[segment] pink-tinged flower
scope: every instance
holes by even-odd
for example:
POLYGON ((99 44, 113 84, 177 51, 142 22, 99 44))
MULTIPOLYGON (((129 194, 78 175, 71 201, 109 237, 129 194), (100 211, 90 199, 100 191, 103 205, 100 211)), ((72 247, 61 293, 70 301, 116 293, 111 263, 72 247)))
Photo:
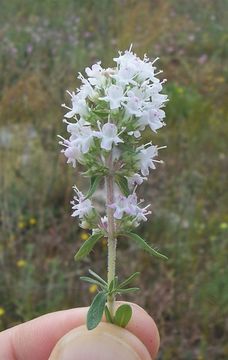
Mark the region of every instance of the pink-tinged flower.
POLYGON ((134 175, 126 179, 128 180, 128 185, 130 189, 132 189, 137 185, 141 185, 145 179, 146 181, 147 179, 146 177, 142 177, 140 174, 136 173, 134 175))
POLYGON ((142 112, 143 108, 146 104, 145 99, 146 101, 146 95, 141 89, 137 88, 133 88, 127 92, 126 104, 125 102, 124 105, 128 114, 138 116, 140 116, 142 112))
POLYGON ((88 215, 93 211, 93 207, 91 202, 89 199, 85 199, 85 197, 75 186, 74 188, 75 193, 76 191, 77 196, 74 196, 73 201, 70 203, 73 205, 72 208, 74 211, 72 215, 74 217, 78 216, 81 219, 88 215))
POLYGON ((73 123, 69 123, 65 120, 68 124, 67 129, 71 134, 70 139, 69 137, 69 142, 71 146, 79 148, 82 153, 84 154, 88 152, 93 142, 93 137, 95 136, 95 132, 91 129, 91 127, 87 125, 88 123, 82 119, 80 119, 77 123, 71 124, 73 123))
POLYGON ((110 205, 110 209, 111 208, 115 210, 114 215, 114 216, 116 219, 120 219, 124 216, 122 215, 127 212, 128 206, 127 198, 125 196, 121 195, 120 194, 117 198, 116 202, 110 205))
POLYGON ((145 176, 149 175, 149 169, 154 169, 156 168, 154 163, 158 162, 159 163, 163 163, 161 162, 163 161, 154 159, 158 154, 158 149, 160 149, 156 146, 152 145, 148 147, 147 148, 143 147, 138 148, 139 152, 137 156, 138 156, 139 164, 141 171, 142 175, 145 176))
POLYGON ((142 208, 138 206, 142 201, 138 202, 136 193, 135 192, 127 197, 126 197, 122 195, 119 195, 114 203, 110 205, 111 208, 115 210, 114 215, 114 216, 117 220, 122 219, 123 215, 125 214, 133 217, 136 222, 145 221, 147 220, 146 215, 150 214, 151 212, 146 209, 151 205, 149 205, 144 208, 142 208))
POLYGON ((82 154, 80 150, 77 146, 69 145, 66 149, 62 150, 67 159, 67 163, 72 165, 75 169, 76 166, 76 162, 78 161, 81 162, 83 158, 82 159, 82 154))
POLYGON ((121 86, 116 85, 112 85, 107 89, 106 96, 101 98, 99 98, 106 101, 110 103, 110 109, 112 110, 120 108, 122 103, 125 99, 123 89, 121 86))
POLYGON ((106 150, 109 151, 111 150, 113 144, 117 145, 119 143, 123 143, 123 140, 119 138, 118 134, 118 130, 115 124, 107 123, 103 125, 99 132, 95 132, 95 133, 98 138, 101 138, 101 148, 106 150))
POLYGON ((75 168, 76 166, 76 162, 82 162, 83 160, 83 155, 79 146, 76 144, 68 140, 67 140, 60 136, 57 136, 61 138, 61 141, 58 143, 64 147, 65 148, 60 151, 65 155, 67 159, 67 163, 70 164, 75 168))
POLYGON ((155 131, 164 126, 165 126, 163 119, 165 117, 165 113, 163 110, 154 108, 150 108, 147 110, 143 111, 142 115, 141 116, 138 120, 138 122, 140 126, 140 130, 144 130, 147 125, 149 125, 152 131, 157 132, 155 131))

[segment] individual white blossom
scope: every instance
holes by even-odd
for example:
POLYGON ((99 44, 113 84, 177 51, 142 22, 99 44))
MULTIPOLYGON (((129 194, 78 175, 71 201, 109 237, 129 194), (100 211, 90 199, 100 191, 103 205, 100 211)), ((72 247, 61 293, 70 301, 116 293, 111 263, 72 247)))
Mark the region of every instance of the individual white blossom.
POLYGON ((62 106, 70 110, 70 111, 65 114, 64 116, 67 118, 71 118, 78 114, 83 117, 84 115, 85 117, 88 113, 88 107, 82 93, 79 93, 75 94, 75 92, 70 93, 69 91, 67 92, 70 94, 72 103, 72 108, 67 107, 65 104, 62 104, 62 106))
POLYGON ((156 168, 154 163, 157 162, 161 162, 158 160, 154 159, 158 154, 158 147, 153 145, 152 145, 148 147, 147 148, 143 147, 138 148, 139 152, 138 155, 139 165, 143 176, 148 176, 149 174, 149 169, 154 169, 156 168))
POLYGON ((95 85, 100 84, 100 81, 103 76, 102 73, 103 70, 101 66, 100 67, 101 62, 95 63, 97 64, 92 65, 91 70, 88 66, 85 70, 85 71, 88 76, 88 81, 89 81, 91 85, 95 85))
POLYGON ((80 192, 75 186, 74 189, 75 193, 76 191, 76 196, 74 196, 73 201, 70 203, 73 205, 72 208, 74 211, 72 214, 73 218, 74 217, 78 216, 81 220, 82 219, 86 216, 91 215, 89 214, 93 211, 93 207, 90 199, 85 199, 85 197, 82 192, 80 192))
POLYGON ((143 111, 141 116, 138 121, 141 130, 144 130, 147 125, 149 125, 152 131, 156 132, 159 129, 165 125, 164 121, 163 120, 165 116, 165 112, 162 110, 160 109, 150 108, 147 110, 143 111))
POLYGON ((143 108, 144 108, 146 104, 145 99, 146 101, 145 94, 140 88, 136 87, 133 88, 127 92, 127 96, 125 106, 127 113, 131 115, 139 116, 142 114, 143 108))
POLYGON ((77 132, 73 133, 71 137, 70 136, 71 143, 75 146, 79 147, 82 153, 84 154, 88 152, 92 143, 93 143, 94 132, 92 131, 90 126, 83 126, 79 128, 77 132))
POLYGON ((75 123, 70 123, 64 119, 67 124, 67 131, 71 134, 68 141, 59 135, 61 139, 60 144, 65 147, 62 151, 67 159, 67 163, 72 164, 73 167, 76 167, 76 163, 77 161, 81 163, 83 162, 83 154, 87 153, 93 141, 94 132, 90 129, 89 123, 82 119, 75 123))
POLYGON ((122 143, 123 141, 118 135, 118 130, 115 124, 109 123, 107 123, 103 125, 102 129, 100 129, 100 132, 96 132, 96 136, 100 138, 101 138, 101 148, 107 150, 107 151, 111 150, 113 144, 117 145, 118 143, 122 143))
POLYGON ((70 164, 75 168, 76 166, 76 161, 81 162, 83 161, 83 157, 81 151, 79 147, 75 146, 69 142, 67 146, 67 141, 65 141, 66 148, 62 150, 67 159, 67 163, 70 164))
POLYGON ((121 103, 125 100, 123 88, 120 86, 116 85, 112 85, 107 89, 106 94, 106 96, 100 98, 110 103, 110 110, 117 109, 121 106, 121 103))
POLYGON ((120 219, 122 218, 124 213, 129 213, 127 212, 128 206, 127 198, 125 196, 121 195, 119 195, 115 203, 111 204, 110 207, 111 208, 115 210, 114 212, 114 216, 116 219, 120 219))
POLYGON ((140 174, 136 173, 135 174, 128 178, 127 179, 129 188, 132 189, 136 186, 134 185, 141 185, 145 179, 146 181, 147 179, 146 177, 142 177, 140 174))

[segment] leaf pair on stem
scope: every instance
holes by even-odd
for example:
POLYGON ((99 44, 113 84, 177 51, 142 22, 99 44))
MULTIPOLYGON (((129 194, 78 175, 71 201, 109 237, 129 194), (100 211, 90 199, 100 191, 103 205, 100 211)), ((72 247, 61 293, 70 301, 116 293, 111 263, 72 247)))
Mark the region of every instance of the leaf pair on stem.
POLYGON ((80 279, 86 282, 97 285, 100 290, 93 300, 88 312, 87 317, 87 328, 90 330, 94 329, 100 322, 102 319, 103 314, 105 311, 106 320, 111 323, 122 327, 126 326, 130 320, 132 315, 132 310, 129 304, 124 304, 119 307, 114 315, 112 316, 106 303, 108 297, 118 294, 127 293, 139 290, 140 289, 136 287, 128 288, 125 287, 136 278, 139 274, 139 272, 134 273, 121 283, 118 283, 118 279, 117 275, 113 281, 109 284, 104 280, 97 274, 91 270, 88 271, 92 277, 81 277, 80 279))

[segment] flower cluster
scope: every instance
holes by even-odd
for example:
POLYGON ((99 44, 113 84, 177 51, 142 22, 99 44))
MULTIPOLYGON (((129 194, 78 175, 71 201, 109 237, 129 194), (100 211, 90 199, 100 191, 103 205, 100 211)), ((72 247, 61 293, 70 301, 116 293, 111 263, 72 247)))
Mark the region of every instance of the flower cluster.
POLYGON ((138 206, 144 200, 141 200, 138 204, 137 196, 135 192, 127 197, 126 197, 122 195, 119 195, 114 203, 109 206, 115 210, 114 215, 115 219, 120 219, 122 218, 124 214, 126 214, 132 217, 134 219, 132 221, 136 224, 143 220, 143 221, 147 221, 146 215, 150 214, 151 212, 152 211, 147 211, 147 209, 150 205, 145 206, 147 207, 142 208, 138 206))
MULTIPOLYGON (((167 96, 161 93, 164 81, 160 81, 157 76, 161 71, 156 71, 155 60, 151 63, 145 54, 142 60, 134 54, 130 49, 113 59, 116 65, 112 68, 103 69, 100 62, 85 70, 86 78, 80 73, 78 77, 82 83, 81 87, 74 92, 68 92, 71 98, 71 108, 64 104, 62 106, 68 110, 63 119, 67 125, 68 139, 61 138, 62 151, 67 159, 68 163, 76 168, 78 162, 86 168, 86 175, 92 177, 113 176, 117 185, 114 196, 114 202, 107 205, 113 209, 116 222, 131 217, 133 226, 145 220, 150 211, 146 211, 148 207, 141 208, 136 195, 136 187, 146 180, 151 168, 155 169, 157 163, 162 161, 157 159, 159 147, 151 143, 143 144, 143 132, 148 129, 155 133, 165 125, 164 119, 165 115, 163 108, 167 100, 167 96)), ((73 203, 73 216, 78 216, 81 220, 90 218, 91 214, 96 212, 91 200, 77 190, 73 203)))

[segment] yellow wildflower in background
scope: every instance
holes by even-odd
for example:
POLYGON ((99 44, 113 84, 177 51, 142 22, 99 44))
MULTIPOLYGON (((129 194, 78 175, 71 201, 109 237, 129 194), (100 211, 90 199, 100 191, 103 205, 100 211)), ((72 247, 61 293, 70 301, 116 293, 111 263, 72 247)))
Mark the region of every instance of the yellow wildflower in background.
POLYGON ((37 220, 33 217, 29 219, 29 224, 31 225, 35 225, 37 222, 37 220))
POLYGON ((0 316, 3 316, 5 313, 5 309, 2 307, 0 307, 0 316))
POLYGON ((19 259, 16 264, 18 266, 16 267, 22 268, 26 266, 27 265, 27 261, 22 259, 19 259))
POLYGON ((89 233, 88 233, 84 231, 82 233, 81 231, 80 238, 84 241, 86 241, 89 237, 89 233))
POLYGON ((18 228, 20 229, 24 229, 26 225, 25 222, 21 221, 19 221, 18 224, 18 228))
POLYGON ((94 284, 89 287, 89 292, 92 294, 96 292, 97 290, 97 285, 94 284))
POLYGON ((200 353, 197 358, 197 360, 204 360, 204 358, 200 353))

